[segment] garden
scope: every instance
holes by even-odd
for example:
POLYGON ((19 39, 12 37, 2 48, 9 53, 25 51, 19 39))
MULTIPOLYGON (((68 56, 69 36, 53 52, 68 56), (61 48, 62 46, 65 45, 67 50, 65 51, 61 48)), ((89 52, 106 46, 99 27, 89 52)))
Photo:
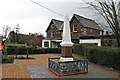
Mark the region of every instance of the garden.
MULTIPOLYGON (((99 47, 95 45, 91 44, 76 44, 78 45, 74 45, 73 48, 73 57, 79 58, 86 59, 91 62, 97 64, 111 68, 115 69, 116 70, 120 70, 120 59, 119 61, 120 57, 120 49, 117 47, 99 47)), ((49 53, 54 54, 60 54, 61 52, 61 48, 42 48, 30 47, 23 44, 8 44, 7 41, 4 45, 3 51, 2 62, 4 63, 8 62, 6 63, 11 63, 13 62, 15 58, 24 59, 32 59, 29 56, 29 55, 34 54, 47 54, 47 53, 51 54, 49 53), (21 55, 21 56, 22 57, 17 57, 17 55, 21 55), (26 55, 26 57, 23 57, 22 55, 26 55)))

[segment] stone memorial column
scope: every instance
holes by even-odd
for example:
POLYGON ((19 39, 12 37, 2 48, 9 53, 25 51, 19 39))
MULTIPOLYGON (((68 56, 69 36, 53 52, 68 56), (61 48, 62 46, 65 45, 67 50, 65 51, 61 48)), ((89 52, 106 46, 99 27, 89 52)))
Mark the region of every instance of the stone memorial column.
POLYGON ((62 52, 61 55, 60 61, 73 61, 72 53, 72 49, 73 43, 71 41, 71 35, 70 31, 69 20, 68 16, 65 16, 65 20, 64 24, 63 33, 62 43, 60 43, 62 51, 60 52, 62 52))

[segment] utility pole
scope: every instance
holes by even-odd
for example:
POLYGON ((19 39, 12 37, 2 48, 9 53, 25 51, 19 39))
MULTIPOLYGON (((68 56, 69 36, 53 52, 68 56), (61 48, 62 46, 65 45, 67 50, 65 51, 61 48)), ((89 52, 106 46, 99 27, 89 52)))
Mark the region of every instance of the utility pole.
MULTIPOLYGON (((18 35, 20 27, 19 24, 17 24, 15 30, 15 35, 14 33, 15 39, 16 44, 17 42, 18 44, 18 35)), ((16 59, 17 57, 17 50, 15 49, 16 59)), ((14 44, 15 47, 15 42, 14 44)))
POLYGON ((19 36, 18 36, 20 28, 19 24, 17 24, 15 30, 16 28, 16 32, 15 36, 16 34, 15 39, 17 40, 15 40, 17 44, 19 41, 19 36))

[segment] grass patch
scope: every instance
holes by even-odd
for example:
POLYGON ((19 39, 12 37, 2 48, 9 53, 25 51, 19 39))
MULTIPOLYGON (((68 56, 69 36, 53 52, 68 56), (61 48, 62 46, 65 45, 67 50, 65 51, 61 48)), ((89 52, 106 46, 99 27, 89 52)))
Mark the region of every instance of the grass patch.
POLYGON ((25 44, 20 44, 8 43, 7 46, 15 46, 19 47, 26 46, 25 44))
POLYGON ((75 58, 78 58, 85 59, 85 57, 79 54, 73 54, 71 55, 75 58))
POLYGON ((80 54, 73 54, 71 55, 75 58, 80 58, 81 57, 80 54))

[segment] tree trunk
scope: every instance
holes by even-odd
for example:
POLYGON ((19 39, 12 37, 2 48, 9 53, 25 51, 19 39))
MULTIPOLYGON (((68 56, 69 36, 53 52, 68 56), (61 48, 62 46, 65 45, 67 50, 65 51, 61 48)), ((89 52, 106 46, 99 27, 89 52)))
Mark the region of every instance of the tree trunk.
POLYGON ((27 50, 27 59, 30 57, 28 56, 29 54, 28 48, 27 50))

